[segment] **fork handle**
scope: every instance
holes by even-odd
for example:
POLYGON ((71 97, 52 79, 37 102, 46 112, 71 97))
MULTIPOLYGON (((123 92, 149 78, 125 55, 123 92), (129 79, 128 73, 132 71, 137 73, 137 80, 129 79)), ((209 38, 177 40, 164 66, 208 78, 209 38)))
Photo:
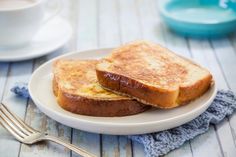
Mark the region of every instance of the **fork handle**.
POLYGON ((65 142, 58 138, 51 136, 47 135, 43 137, 42 136, 42 140, 48 140, 59 144, 62 145, 67 148, 75 152, 84 157, 96 157, 96 155, 90 153, 78 147, 67 142, 65 142))

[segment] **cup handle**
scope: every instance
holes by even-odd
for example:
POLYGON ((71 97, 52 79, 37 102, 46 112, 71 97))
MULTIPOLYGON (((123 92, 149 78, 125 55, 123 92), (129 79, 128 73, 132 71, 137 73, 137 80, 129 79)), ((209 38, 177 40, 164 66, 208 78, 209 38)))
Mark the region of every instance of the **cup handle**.
POLYGON ((55 17, 61 12, 62 8, 62 1, 60 0, 55 0, 57 1, 57 5, 56 3, 57 6, 56 10, 52 13, 50 14, 52 15, 50 15, 43 20, 43 24, 45 24, 55 17))

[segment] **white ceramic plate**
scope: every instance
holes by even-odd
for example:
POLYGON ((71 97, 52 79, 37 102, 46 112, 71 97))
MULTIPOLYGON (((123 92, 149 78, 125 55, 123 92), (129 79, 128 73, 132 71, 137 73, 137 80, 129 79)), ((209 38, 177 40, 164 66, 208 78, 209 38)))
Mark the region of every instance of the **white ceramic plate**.
POLYGON ((40 110, 53 119, 61 123, 74 128, 87 131, 96 133, 109 134, 121 135, 136 134, 140 134, 154 132, 163 130, 175 127, 185 123, 193 119, 205 111, 210 104, 213 100, 216 94, 216 88, 214 84, 203 96, 187 105, 173 109, 168 110, 154 109, 136 115, 121 117, 99 117, 85 116, 71 113, 62 109, 57 103, 52 90, 52 64, 54 60, 59 58, 76 59, 96 59, 104 57, 112 50, 110 49, 99 49, 97 50, 92 50, 86 51, 67 54, 56 58, 46 63, 37 69, 33 74, 30 81, 29 86, 29 91, 31 96, 33 100, 40 110))
POLYGON ((0 61, 18 61, 30 59, 42 56, 50 53, 64 45, 70 38, 72 31, 71 27, 66 20, 63 19, 59 17, 56 17, 41 27, 39 31, 30 43, 24 46, 15 48, 8 48, 0 49, 0 61))

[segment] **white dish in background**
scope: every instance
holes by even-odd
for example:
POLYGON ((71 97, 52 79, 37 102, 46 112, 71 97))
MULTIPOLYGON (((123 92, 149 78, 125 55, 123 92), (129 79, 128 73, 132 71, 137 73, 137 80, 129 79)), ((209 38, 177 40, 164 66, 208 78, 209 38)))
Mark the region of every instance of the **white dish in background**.
POLYGON ((48 54, 61 47, 70 39, 72 32, 71 26, 69 25, 67 21, 59 17, 55 17, 40 28, 39 32, 36 35, 31 42, 24 46, 12 48, 0 48, 0 61, 18 61, 30 59, 42 56, 48 54))
POLYGON ((61 123, 71 127, 86 131, 97 133, 119 135, 141 134, 159 131, 175 127, 185 123, 195 118, 206 110, 213 100, 216 94, 216 86, 214 85, 200 98, 184 106, 169 110, 153 109, 147 111, 136 115, 121 117, 99 117, 85 116, 72 113, 67 111, 63 109, 57 104, 55 96, 53 95, 52 86, 52 62, 59 58, 76 59, 98 59, 104 57, 109 54, 112 49, 98 49, 96 50, 90 50, 86 51, 67 54, 56 58, 44 64, 37 69, 32 75, 29 85, 29 90, 31 97, 39 109, 47 115, 53 119, 61 123))

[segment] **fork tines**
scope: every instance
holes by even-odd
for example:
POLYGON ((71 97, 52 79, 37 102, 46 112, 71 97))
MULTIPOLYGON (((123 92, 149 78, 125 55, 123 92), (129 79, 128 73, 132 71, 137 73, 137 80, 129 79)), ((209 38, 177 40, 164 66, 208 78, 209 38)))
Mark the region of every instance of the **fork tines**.
POLYGON ((3 126, 5 128, 13 135, 16 136, 14 137, 20 141, 26 137, 32 134, 32 133, 36 133, 36 131, 27 125, 19 118, 11 112, 10 111, 5 105, 1 103, 0 108, 0 122, 3 126))

